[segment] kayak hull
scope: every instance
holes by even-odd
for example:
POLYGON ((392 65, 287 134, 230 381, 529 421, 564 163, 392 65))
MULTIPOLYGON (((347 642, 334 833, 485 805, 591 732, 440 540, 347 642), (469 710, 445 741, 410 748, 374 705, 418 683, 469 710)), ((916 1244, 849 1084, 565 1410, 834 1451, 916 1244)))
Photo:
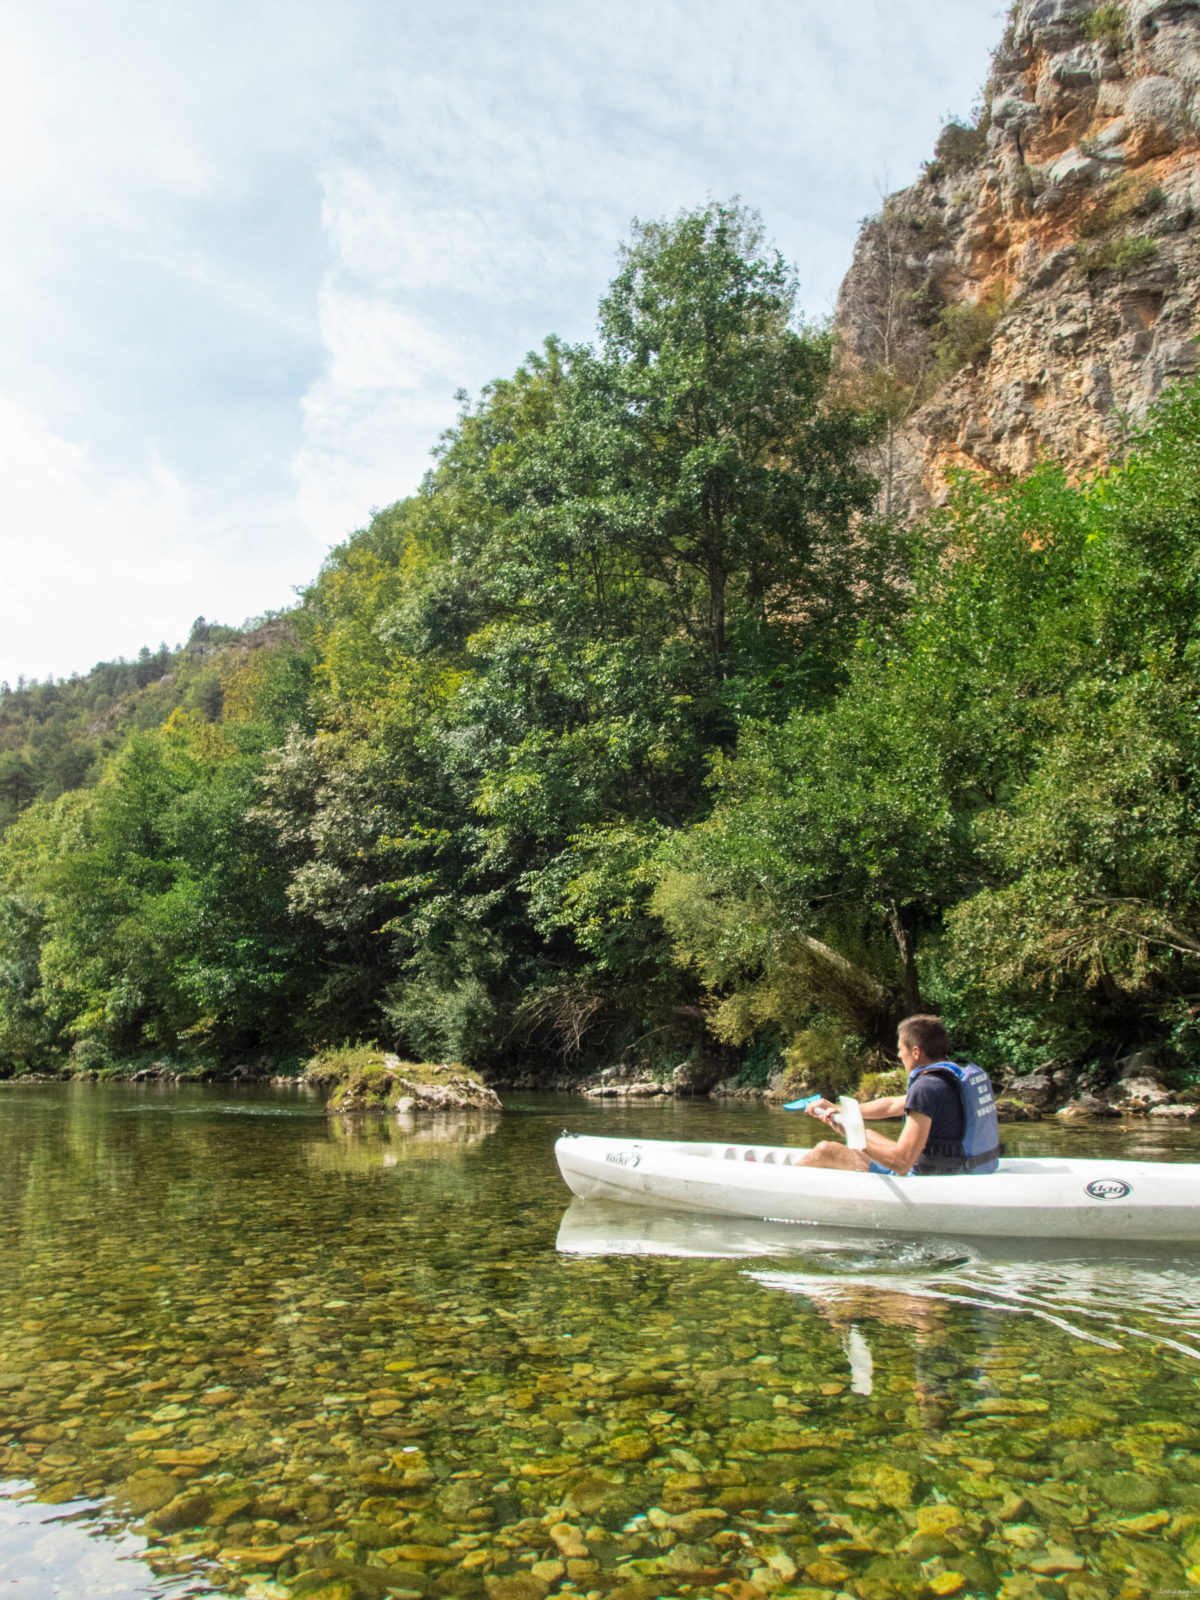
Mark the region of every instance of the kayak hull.
POLYGON ((856 1230, 1024 1238, 1200 1242, 1200 1163, 1166 1163, 1045 1157, 1002 1159, 995 1173, 905 1178, 796 1165, 806 1152, 800 1148, 564 1135, 556 1143, 556 1157, 564 1180, 576 1196, 687 1211, 856 1230))

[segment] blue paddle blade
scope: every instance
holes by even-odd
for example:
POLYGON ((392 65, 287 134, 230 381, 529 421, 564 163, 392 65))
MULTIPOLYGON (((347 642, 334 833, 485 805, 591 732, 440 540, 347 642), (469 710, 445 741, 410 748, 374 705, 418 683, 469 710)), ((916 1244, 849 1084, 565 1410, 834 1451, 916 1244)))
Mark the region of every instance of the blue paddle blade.
POLYGON ((822 1096, 818 1094, 799 1100, 784 1104, 783 1109, 787 1110, 804 1111, 821 1100, 822 1096))

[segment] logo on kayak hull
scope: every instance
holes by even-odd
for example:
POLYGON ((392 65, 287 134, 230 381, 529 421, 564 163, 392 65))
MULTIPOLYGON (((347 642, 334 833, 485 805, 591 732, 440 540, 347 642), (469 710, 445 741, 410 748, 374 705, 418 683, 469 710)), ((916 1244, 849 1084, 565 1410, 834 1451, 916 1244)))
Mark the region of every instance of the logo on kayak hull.
POLYGON ((623 1167, 630 1168, 638 1167, 640 1160, 640 1156, 637 1152, 627 1151, 620 1152, 607 1152, 605 1158, 607 1162, 623 1167))
POLYGON ((1127 1197, 1131 1192, 1131 1186, 1122 1180, 1116 1179, 1097 1179, 1087 1185, 1085 1193, 1098 1200, 1118 1200, 1127 1197))

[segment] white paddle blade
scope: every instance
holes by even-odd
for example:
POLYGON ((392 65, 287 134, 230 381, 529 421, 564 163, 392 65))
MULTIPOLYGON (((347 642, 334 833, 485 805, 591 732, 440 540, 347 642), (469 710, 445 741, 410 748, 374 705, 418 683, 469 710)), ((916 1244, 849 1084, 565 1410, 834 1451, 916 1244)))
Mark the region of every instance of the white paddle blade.
POLYGON ((866 1149, 866 1132, 860 1106, 856 1100, 843 1095, 839 1100, 840 1114, 847 1147, 856 1150, 866 1149))

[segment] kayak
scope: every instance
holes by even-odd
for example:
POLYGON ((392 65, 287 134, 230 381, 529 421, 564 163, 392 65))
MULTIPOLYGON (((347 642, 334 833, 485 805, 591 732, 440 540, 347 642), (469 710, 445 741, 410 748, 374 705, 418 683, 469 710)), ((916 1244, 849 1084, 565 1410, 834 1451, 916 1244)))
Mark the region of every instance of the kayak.
POLYGON ((924 1234, 1006 1237, 1200 1242, 1200 1164, 1057 1158, 1003 1158, 993 1173, 907 1177, 797 1166, 804 1148, 600 1137, 563 1133, 554 1147, 562 1177, 573 1193, 586 1200, 611 1200, 667 1209, 803 1225, 924 1234))

